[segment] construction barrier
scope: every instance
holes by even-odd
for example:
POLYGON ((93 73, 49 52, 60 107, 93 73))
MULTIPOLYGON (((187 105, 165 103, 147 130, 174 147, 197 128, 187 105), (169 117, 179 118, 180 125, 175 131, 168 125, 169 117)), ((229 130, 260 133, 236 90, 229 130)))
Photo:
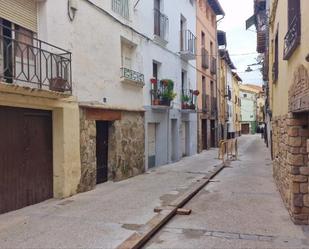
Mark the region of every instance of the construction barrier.
POLYGON ((235 137, 234 139, 222 140, 219 143, 219 147, 218 158, 224 161, 225 163, 225 160, 237 160, 238 156, 238 147, 237 140, 235 137))

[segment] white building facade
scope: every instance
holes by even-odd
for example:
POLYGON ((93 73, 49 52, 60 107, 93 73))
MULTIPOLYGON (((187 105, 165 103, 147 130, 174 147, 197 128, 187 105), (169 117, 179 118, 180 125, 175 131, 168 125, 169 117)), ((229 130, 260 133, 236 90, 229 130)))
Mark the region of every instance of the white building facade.
POLYGON ((77 96, 80 107, 81 150, 82 174, 80 187, 81 191, 90 189, 97 183, 108 180, 119 180, 139 174, 151 167, 177 161, 184 156, 194 155, 197 151, 197 125, 193 91, 196 87, 195 48, 196 8, 195 1, 187 0, 178 1, 177 5, 171 0, 140 1, 120 0, 101 1, 97 0, 76 0, 68 1, 57 0, 38 2, 39 16, 39 37, 65 48, 72 52, 73 93, 77 96), (171 103, 154 103, 153 78, 157 80, 161 100, 166 93, 172 98, 171 103), (168 94, 161 86, 164 79, 172 82, 173 88, 168 94), (182 109, 183 95, 190 97, 191 108, 182 109), (95 179, 95 175, 101 175, 100 179, 95 179))
POLYGON ((147 44, 144 44, 143 60, 145 79, 144 95, 145 119, 145 165, 146 169, 180 160, 184 156, 189 156, 197 153, 197 119, 195 102, 196 98, 193 92, 196 88, 196 78, 195 57, 196 43, 195 39, 196 19, 196 5, 195 1, 185 0, 177 1, 177 5, 174 0, 157 0, 153 1, 140 1, 136 8, 138 30, 147 35, 150 39, 147 44), (164 94, 164 80, 169 80, 173 82, 173 87, 174 99, 169 103, 160 103, 164 94), (182 104, 187 97, 191 98, 191 108, 185 108, 182 104))

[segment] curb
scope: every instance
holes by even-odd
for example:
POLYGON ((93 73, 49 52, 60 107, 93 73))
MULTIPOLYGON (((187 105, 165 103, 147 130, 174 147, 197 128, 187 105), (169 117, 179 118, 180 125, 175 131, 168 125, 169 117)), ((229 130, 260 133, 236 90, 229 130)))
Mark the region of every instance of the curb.
POLYGON ((155 233, 159 231, 161 227, 162 227, 169 221, 177 214, 177 209, 183 207, 187 203, 199 192, 209 183, 211 179, 215 177, 221 170, 227 166, 226 164, 222 163, 222 164, 214 166, 214 170, 211 171, 204 177, 183 194, 173 201, 168 205, 160 208, 162 210, 157 214, 150 220, 146 224, 142 232, 136 232, 127 239, 120 245, 115 249, 139 249, 149 241, 155 233))

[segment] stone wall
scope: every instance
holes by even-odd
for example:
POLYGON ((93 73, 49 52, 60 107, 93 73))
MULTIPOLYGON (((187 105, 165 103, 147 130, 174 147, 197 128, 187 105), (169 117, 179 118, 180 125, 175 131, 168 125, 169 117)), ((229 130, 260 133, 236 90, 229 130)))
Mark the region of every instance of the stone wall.
POLYGON ((273 148, 274 158, 273 162, 274 170, 274 177, 279 190, 295 224, 309 224, 309 187, 308 182, 309 174, 308 159, 309 145, 308 114, 294 114, 290 113, 286 115, 274 118, 272 122, 273 136, 273 148))
POLYGON ((113 122, 110 128, 109 135, 109 149, 108 158, 109 178, 117 181, 132 177, 142 173, 145 171, 145 136, 144 117, 144 113, 134 112, 122 112, 122 119, 118 121, 113 122))
MULTIPOLYGON (((121 120, 114 121, 110 121, 108 144, 108 180, 119 181, 143 173, 144 171, 145 136, 144 119, 144 112, 122 112, 121 120)), ((80 108, 80 133, 81 165, 81 179, 78 188, 78 192, 83 192, 91 190, 96 186, 96 121, 87 119, 85 109, 80 108)))
POLYGON ((80 142, 81 164, 81 178, 80 183, 78 187, 78 192, 83 192, 91 190, 95 187, 96 183, 96 120, 87 120, 86 117, 85 109, 80 109, 80 142))

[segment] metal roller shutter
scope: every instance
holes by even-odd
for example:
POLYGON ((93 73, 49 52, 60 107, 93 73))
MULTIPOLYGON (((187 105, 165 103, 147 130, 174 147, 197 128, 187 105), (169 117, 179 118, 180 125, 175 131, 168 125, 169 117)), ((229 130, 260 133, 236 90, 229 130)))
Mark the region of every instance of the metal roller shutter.
POLYGON ((0 17, 8 20, 23 27, 35 32, 37 32, 37 12, 36 1, 32 0, 0 0, 0 17))

